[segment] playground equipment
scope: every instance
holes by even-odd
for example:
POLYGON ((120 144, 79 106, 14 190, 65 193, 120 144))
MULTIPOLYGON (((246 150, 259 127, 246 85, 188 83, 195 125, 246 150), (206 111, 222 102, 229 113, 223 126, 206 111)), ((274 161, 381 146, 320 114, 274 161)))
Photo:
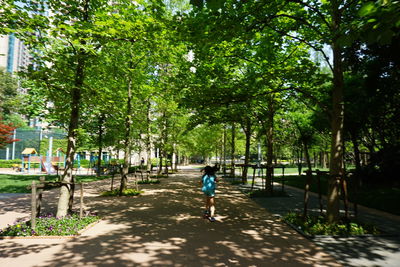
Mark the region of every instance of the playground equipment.
POLYGON ((62 148, 57 148, 56 151, 56 156, 51 158, 51 162, 54 169, 56 170, 58 176, 58 172, 63 168, 65 168, 65 156, 64 152, 62 148))
POLYGON ((56 156, 53 157, 50 153, 50 151, 48 151, 46 157, 41 157, 42 161, 42 169, 43 171, 48 173, 49 174, 55 174, 55 172, 58 176, 59 170, 60 170, 65 167, 65 155, 62 148, 57 148, 56 151, 56 156))
MULTIPOLYGON (((23 172, 24 172, 26 169, 29 174, 30 172, 31 164, 35 163, 39 163, 39 165, 41 161, 39 156, 35 156, 37 155, 37 151, 33 148, 25 148, 22 152, 22 162, 20 171, 23 172)), ((34 167, 36 166, 35 164, 34 167)))
POLYGON ((60 168, 65 166, 65 156, 61 148, 56 149, 57 155, 56 157, 51 157, 51 155, 43 156, 38 155, 36 150, 33 148, 25 148, 22 153, 22 162, 20 171, 23 172, 28 171, 26 172, 31 173, 32 165, 36 170, 36 167, 42 169, 40 170, 49 174, 55 174, 60 168))

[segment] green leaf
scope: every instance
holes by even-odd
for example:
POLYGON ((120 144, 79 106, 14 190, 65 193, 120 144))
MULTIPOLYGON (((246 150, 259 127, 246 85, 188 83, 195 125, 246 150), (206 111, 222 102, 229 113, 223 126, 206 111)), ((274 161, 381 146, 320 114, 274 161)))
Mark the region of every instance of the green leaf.
POLYGON ((359 15, 363 17, 367 16, 372 13, 376 10, 375 4, 373 2, 369 2, 367 3, 360 9, 358 13, 359 13, 359 15))

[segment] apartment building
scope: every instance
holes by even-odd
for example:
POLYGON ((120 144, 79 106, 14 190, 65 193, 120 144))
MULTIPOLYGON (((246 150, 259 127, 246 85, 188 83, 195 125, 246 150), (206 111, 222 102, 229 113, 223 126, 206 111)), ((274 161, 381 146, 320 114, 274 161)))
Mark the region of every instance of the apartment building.
POLYGON ((6 71, 11 73, 16 72, 28 66, 30 62, 30 56, 28 50, 22 41, 17 38, 12 34, 8 35, 0 35, 0 67, 6 68, 6 71))

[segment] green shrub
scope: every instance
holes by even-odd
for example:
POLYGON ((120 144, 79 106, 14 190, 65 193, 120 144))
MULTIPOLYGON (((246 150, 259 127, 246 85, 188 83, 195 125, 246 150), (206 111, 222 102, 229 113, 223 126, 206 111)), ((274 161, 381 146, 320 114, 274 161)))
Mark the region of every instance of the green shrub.
POLYGON ((129 166, 128 173, 133 173, 141 168, 141 166, 131 166, 130 168, 129 166))
POLYGON ((155 179, 162 178, 168 178, 168 176, 163 174, 159 175, 151 175, 150 178, 157 178, 155 179))
POLYGON ((369 234, 376 235, 380 233, 375 226, 369 224, 361 223, 357 221, 350 221, 346 218, 342 218, 336 223, 332 224, 327 222, 326 217, 322 216, 307 216, 305 219, 301 214, 293 213, 289 213, 284 216, 284 220, 290 223, 296 227, 301 230, 306 234, 311 236, 318 235, 348 236, 357 235, 364 235, 369 234))
POLYGON ((20 165, 22 161, 20 160, 22 159, 17 159, 13 160, 0 160, 0 168, 12 168, 14 164, 16 164, 20 165))
MULTIPOLYGON (((143 193, 143 191, 138 191, 134 189, 127 189, 122 192, 122 196, 135 196, 139 195, 143 193)), ((101 196, 119 196, 119 189, 115 189, 115 190, 103 192, 102 191, 101 196)))
POLYGON ((36 219, 36 229, 34 230, 32 229, 30 221, 24 222, 17 222, 0 231, 0 236, 64 236, 77 235, 79 231, 85 228, 90 224, 99 220, 99 216, 93 215, 84 216, 81 220, 77 214, 67 216, 63 218, 58 218, 50 214, 46 216, 40 217, 36 219))
POLYGON ((160 182, 160 180, 156 179, 155 180, 151 179, 150 180, 138 181, 138 184, 159 184, 160 182))

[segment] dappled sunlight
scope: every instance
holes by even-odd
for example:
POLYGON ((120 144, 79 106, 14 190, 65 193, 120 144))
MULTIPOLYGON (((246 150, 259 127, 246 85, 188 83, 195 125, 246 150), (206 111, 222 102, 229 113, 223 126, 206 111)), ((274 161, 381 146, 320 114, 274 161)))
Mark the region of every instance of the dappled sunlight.
POLYGON ((106 219, 104 219, 97 223, 98 224, 97 227, 92 227, 84 232, 83 232, 82 236, 93 236, 97 235, 104 234, 108 233, 110 230, 115 231, 116 231, 129 228, 129 223, 127 222, 124 224, 121 223, 117 224, 113 223, 106 219))
POLYGON ((154 208, 150 206, 143 206, 141 207, 129 207, 128 210, 131 211, 146 210, 154 208))
POLYGON ((163 193, 175 193, 175 190, 169 189, 156 189, 158 190, 152 189, 154 190, 144 190, 144 194, 147 195, 157 195, 163 193))
POLYGON ((30 219, 30 215, 25 212, 17 212, 9 211, 8 214, 0 214, 0 229, 7 227, 7 225, 11 225, 15 222, 15 218, 17 218, 18 222, 20 220, 25 220, 30 219))
POLYGON ((172 260, 163 261, 158 259, 158 255, 162 254, 167 255, 172 255, 174 252, 174 250, 178 250, 185 240, 180 238, 171 238, 165 242, 146 242, 137 247, 135 251, 124 253, 120 256, 123 260, 127 259, 137 264, 141 264, 141 266, 150 266, 154 264, 162 264, 169 265, 174 264, 172 260))
MULTIPOLYGON (((216 199, 216 223, 203 219, 204 199, 197 179, 172 176, 155 185, 143 185, 138 189, 146 191, 139 197, 99 197, 95 195, 105 188, 94 184, 90 187, 92 195, 86 195, 84 201, 88 210, 97 212, 103 218, 99 223, 84 232, 82 236, 70 241, 63 241, 53 255, 37 266, 97 266, 101 265, 120 266, 262 266, 268 264, 279 266, 283 264, 287 266, 315 265, 319 263, 325 266, 339 266, 328 256, 322 257, 319 250, 308 241, 245 196, 234 187, 224 183, 219 184, 216 199)), ((7 251, 13 245, 7 244, 6 248, 7 257, 16 252, 7 251)), ((35 247, 28 248, 27 253, 35 251, 35 247)), ((109 181, 97 182, 107 186, 109 181)), ((21 253, 15 257, 22 257, 21 253)))
POLYGON ((178 223, 185 220, 198 219, 199 217, 200 216, 195 216, 191 214, 186 213, 182 213, 180 214, 176 214, 178 215, 174 218, 178 223))
POLYGON ((267 254, 265 254, 259 251, 252 251, 248 249, 242 247, 240 244, 229 241, 220 241, 216 244, 224 246, 230 250, 235 256, 243 258, 246 257, 261 259, 261 260, 268 257, 267 254))
POLYGON ((263 240, 263 239, 259 233, 257 231, 253 230, 244 230, 241 232, 250 236, 256 240, 263 240))
POLYGON ((221 222, 221 223, 228 219, 230 217, 228 216, 216 215, 215 218, 217 222, 221 222))

